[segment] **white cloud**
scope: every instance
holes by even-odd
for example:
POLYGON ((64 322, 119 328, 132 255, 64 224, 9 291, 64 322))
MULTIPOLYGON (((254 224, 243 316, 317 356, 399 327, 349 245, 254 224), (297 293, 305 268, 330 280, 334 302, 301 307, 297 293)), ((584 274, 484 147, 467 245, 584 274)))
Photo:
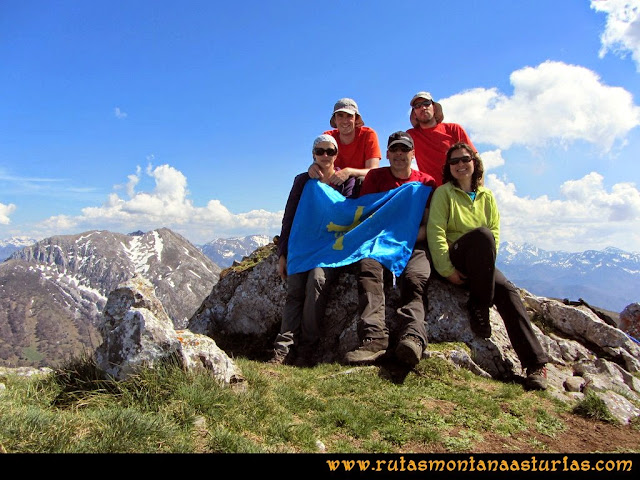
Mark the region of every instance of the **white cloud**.
POLYGON ((123 119, 127 117, 128 115, 126 112, 122 111, 119 107, 115 107, 114 110, 114 116, 115 114, 116 118, 123 119))
POLYGON ((514 92, 510 97, 495 89, 475 88, 441 100, 446 120, 461 123, 469 133, 474 143, 485 143, 505 149, 518 144, 535 149, 550 144, 566 146, 575 141, 591 142, 604 152, 609 151, 616 142, 623 144, 629 131, 640 124, 640 107, 634 105, 632 94, 620 87, 613 87, 603 84, 596 73, 584 67, 557 62, 547 61, 535 67, 526 67, 512 73, 510 79, 514 92))
POLYGON ((9 216, 15 211, 16 207, 14 204, 10 204, 6 205, 2 203, 0 203, 0 224, 5 225, 6 225, 10 224, 10 220, 9 216))
POLYGON ((640 190, 632 183, 621 183, 613 185, 609 191, 604 187, 602 174, 593 172, 578 180, 567 181, 560 187, 561 199, 551 200, 546 195, 536 198, 523 198, 517 196, 515 186, 500 179, 492 174, 487 176, 487 185, 494 193, 500 210, 502 241, 512 241, 518 243, 531 243, 545 249, 554 250, 581 251, 589 249, 601 249, 611 245, 629 251, 637 251, 640 244, 640 190))
POLYGON ((599 12, 603 12, 607 14, 607 20, 605 29, 601 36, 601 40, 602 46, 599 53, 601 59, 610 51, 624 59, 629 52, 636 64, 637 71, 640 72, 640 0, 591 0, 591 8, 599 12))
MULTIPOLYGON (((605 189, 603 175, 593 172, 580 179, 568 181, 560 186, 559 199, 553 200, 545 195, 535 198, 518 196, 515 185, 493 174, 487 175, 487 185, 495 194, 501 216, 501 240, 522 243, 531 243, 548 250, 582 251, 589 249, 601 249, 612 245, 628 251, 637 251, 640 244, 640 192, 634 183, 619 183, 605 189)), ((263 233, 271 235, 279 232, 283 212, 272 212, 257 210, 241 213, 233 213, 218 200, 210 200, 204 207, 196 207, 187 197, 188 193, 186 177, 179 171, 168 165, 162 165, 154 168, 150 166, 143 173, 155 181, 155 188, 150 192, 136 191, 131 181, 130 198, 124 198, 112 192, 101 206, 83 208, 78 216, 59 215, 48 218, 33 229, 31 235, 38 238, 97 229, 103 229, 125 233, 136 230, 148 230, 167 226, 195 243, 204 243, 217 237, 263 233)), ((482 153, 486 163, 495 166, 502 158, 500 150, 482 153)), ((0 204, 0 222, 16 207, 0 204)), ((139 168, 135 176, 144 175, 139 168)))
POLYGON ((480 154, 484 168, 485 172, 503 165, 505 164, 505 160, 502 156, 502 150, 498 149, 484 152, 480 154))
POLYGON ((148 230, 163 227, 171 228, 195 243, 203 243, 220 236, 235 235, 246 235, 259 233, 272 234, 279 232, 283 211, 275 213, 259 210, 236 214, 231 212, 217 200, 212 200, 204 207, 196 207, 188 197, 187 179, 181 172, 167 164, 155 167, 149 165, 143 174, 153 179, 156 187, 150 192, 136 191, 136 187, 141 179, 142 171, 138 166, 136 173, 128 176, 128 181, 124 186, 129 199, 122 198, 116 193, 111 193, 101 206, 92 206, 83 208, 79 216, 60 215, 51 217, 40 223, 37 229, 42 237, 65 232, 76 232, 93 229, 105 229, 122 232, 137 230, 148 230))

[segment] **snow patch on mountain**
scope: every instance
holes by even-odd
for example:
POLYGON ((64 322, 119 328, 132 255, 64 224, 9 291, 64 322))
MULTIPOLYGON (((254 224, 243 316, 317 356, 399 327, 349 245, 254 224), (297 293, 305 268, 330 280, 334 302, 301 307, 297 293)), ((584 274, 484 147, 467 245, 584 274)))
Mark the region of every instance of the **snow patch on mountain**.
POLYGON ((204 254, 216 264, 222 268, 230 267, 234 261, 241 261, 243 257, 250 255, 257 249, 271 243, 271 238, 266 235, 249 235, 251 236, 224 238, 218 238, 198 247, 204 254))
POLYGON ((14 236, 7 239, 0 240, 0 262, 6 259, 12 254, 17 251, 21 249, 33 245, 38 241, 31 237, 25 236, 14 236))
POLYGON ((608 247, 601 251, 591 250, 574 253, 559 251, 546 251, 529 244, 515 244, 507 242, 500 245, 497 261, 498 268, 515 284, 537 295, 555 298, 576 300, 580 298, 593 305, 619 313, 628 305, 640 300, 640 253, 626 252, 613 247, 608 247))

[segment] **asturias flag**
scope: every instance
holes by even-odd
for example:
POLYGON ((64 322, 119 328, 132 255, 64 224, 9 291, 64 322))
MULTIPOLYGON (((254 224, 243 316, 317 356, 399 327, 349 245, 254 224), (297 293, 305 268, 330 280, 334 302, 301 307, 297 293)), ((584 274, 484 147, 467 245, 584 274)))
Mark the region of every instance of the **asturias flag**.
POLYGON ((427 201, 432 189, 418 182, 410 182, 390 191, 365 195, 356 199, 347 199, 331 187, 311 178, 306 184, 296 210, 288 245, 287 269, 289 274, 304 272, 316 267, 337 267, 351 264, 363 258, 374 258, 397 276, 401 274, 410 258, 427 201))

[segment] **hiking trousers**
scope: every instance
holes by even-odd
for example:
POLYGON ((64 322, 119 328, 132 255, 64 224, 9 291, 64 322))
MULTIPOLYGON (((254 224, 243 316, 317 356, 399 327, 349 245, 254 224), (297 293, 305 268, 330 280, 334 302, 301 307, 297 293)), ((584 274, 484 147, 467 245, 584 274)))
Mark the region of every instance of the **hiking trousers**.
MULTIPOLYGON (((403 272, 397 280, 397 284, 400 289, 401 305, 396 311, 401 325, 401 336, 408 334, 415 335, 427 346, 427 334, 426 330, 424 296, 431 270, 429 261, 426 254, 426 247, 421 244, 415 247, 403 272)), ((361 341, 366 338, 377 339, 388 339, 389 331, 386 321, 385 312, 384 274, 387 270, 377 260, 366 258, 359 261, 358 285, 359 303, 359 318, 358 331, 361 341)))
POLYGON ((495 267, 496 253, 495 239, 491 231, 484 226, 470 231, 461 237, 450 246, 449 253, 450 259, 455 268, 467 277, 466 285, 470 293, 470 300, 475 302, 479 305, 489 307, 494 304, 505 325, 511 343, 521 363, 524 368, 532 368, 548 362, 548 357, 544 351, 532 327, 528 314, 516 287, 495 267))
POLYGON ((310 346, 317 342, 320 336, 320 324, 323 320, 331 284, 339 277, 340 268, 332 268, 318 267, 309 271, 293 274, 287 276, 287 294, 280 331, 274 343, 275 348, 287 353, 294 343, 304 346, 310 346))

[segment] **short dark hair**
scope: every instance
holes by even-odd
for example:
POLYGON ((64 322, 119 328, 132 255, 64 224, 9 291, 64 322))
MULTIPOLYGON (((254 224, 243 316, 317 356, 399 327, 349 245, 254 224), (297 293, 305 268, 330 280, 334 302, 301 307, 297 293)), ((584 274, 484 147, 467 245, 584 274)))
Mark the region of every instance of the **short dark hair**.
POLYGON ((453 152, 460 149, 466 150, 472 157, 474 165, 474 171, 472 175, 471 184, 473 190, 475 191, 477 187, 484 184, 484 168, 483 163, 479 155, 471 146, 464 142, 458 142, 451 146, 447 151, 445 164, 443 167, 443 183, 451 182, 454 185, 459 187, 457 180, 452 176, 449 161, 453 152))

